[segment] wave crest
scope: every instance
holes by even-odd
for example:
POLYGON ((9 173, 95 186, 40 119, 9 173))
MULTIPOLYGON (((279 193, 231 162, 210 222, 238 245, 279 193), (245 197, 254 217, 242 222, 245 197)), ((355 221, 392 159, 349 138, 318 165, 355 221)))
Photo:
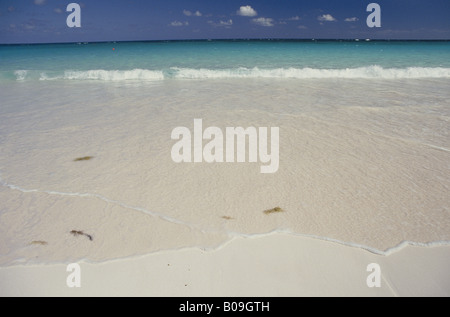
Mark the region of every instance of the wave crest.
POLYGON ((285 78, 300 79, 323 79, 332 78, 359 79, 410 79, 433 78, 450 78, 450 68, 435 67, 384 68, 374 65, 365 67, 338 69, 300 68, 285 68, 263 69, 255 67, 249 68, 242 67, 230 69, 184 68, 173 67, 169 69, 161 70, 136 69, 128 70, 103 70, 101 69, 84 71, 80 70, 52 71, 43 71, 17 70, 11 73, 0 76, 18 81, 33 80, 87 80, 110 81, 158 81, 170 79, 222 79, 245 78, 266 78, 281 79, 285 78))
POLYGON ((233 78, 284 78, 307 79, 342 78, 384 79, 433 78, 450 78, 450 68, 434 68, 412 67, 399 69, 395 68, 383 68, 379 66, 370 66, 366 67, 339 69, 292 68, 261 69, 257 68, 243 68, 220 70, 200 69, 178 68, 174 68, 175 72, 175 78, 186 79, 233 78))
POLYGON ((27 70, 16 70, 14 73, 15 77, 16 75, 16 80, 19 81, 24 81, 27 75, 27 70))
POLYGON ((158 71, 142 69, 134 69, 132 70, 99 70, 77 71, 65 71, 64 75, 51 77, 45 73, 41 73, 40 80, 56 80, 60 79, 71 80, 91 80, 112 81, 135 80, 164 80, 164 75, 162 71, 158 71))

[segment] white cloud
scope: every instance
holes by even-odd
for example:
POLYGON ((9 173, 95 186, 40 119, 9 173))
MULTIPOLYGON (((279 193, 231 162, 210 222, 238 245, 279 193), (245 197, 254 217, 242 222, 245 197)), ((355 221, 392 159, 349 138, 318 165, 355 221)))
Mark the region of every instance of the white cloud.
POLYGON ((184 22, 174 21, 170 23, 170 26, 176 27, 187 26, 190 24, 187 22, 182 23, 184 22))
POLYGON ((63 11, 59 8, 55 8, 54 11, 55 12, 59 14, 61 14, 63 11))
POLYGON ((224 21, 220 20, 219 23, 216 23, 212 21, 211 20, 206 23, 208 23, 214 26, 215 27, 224 27, 229 28, 232 24, 233 26, 233 22, 232 19, 227 20, 229 21, 224 21))
POLYGON ((322 15, 317 18, 319 21, 326 22, 332 22, 337 21, 332 15, 328 14, 323 14, 325 15, 322 15))
POLYGON ((31 23, 27 23, 23 25, 25 29, 30 30, 34 29, 35 27, 36 26, 31 23))
POLYGON ((34 3, 37 5, 44 5, 46 2, 46 0, 34 0, 34 3))
POLYGON ((233 22, 230 18, 228 21, 221 21, 218 23, 222 26, 230 26, 234 23, 233 22))
POLYGON ((261 26, 270 27, 274 26, 272 18, 266 18, 262 17, 260 18, 256 18, 252 19, 252 22, 261 26))
POLYGON ((241 6, 239 10, 237 12, 238 15, 252 17, 257 15, 257 13, 251 6, 247 5, 248 6, 241 6))
POLYGON ((192 12, 188 10, 183 10, 183 14, 187 16, 195 16, 199 17, 203 15, 202 14, 201 12, 197 10, 196 12, 192 12))
POLYGON ((307 27, 303 25, 300 25, 296 28, 301 29, 307 29, 307 27))
POLYGON ((352 18, 347 18, 343 21, 348 22, 355 22, 359 20, 357 17, 350 17, 352 18))
POLYGON ((292 21, 296 21, 300 20, 300 17, 299 16, 296 16, 286 19, 292 21))

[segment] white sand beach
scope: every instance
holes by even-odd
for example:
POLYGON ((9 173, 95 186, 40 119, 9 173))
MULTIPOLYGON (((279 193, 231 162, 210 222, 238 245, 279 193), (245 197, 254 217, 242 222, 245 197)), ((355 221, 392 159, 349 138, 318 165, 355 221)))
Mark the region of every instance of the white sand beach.
POLYGON ((66 271, 66 265, 61 264, 32 266, 17 266, 0 269, 0 296, 136 296, 169 297, 175 296, 188 297, 221 297, 336 296, 450 296, 450 278, 448 272, 448 260, 450 256, 450 246, 419 247, 415 246, 406 246, 387 256, 374 254, 367 251, 327 241, 284 234, 272 234, 267 236, 252 238, 236 238, 216 251, 206 251, 196 248, 161 252, 136 258, 125 259, 98 264, 80 262, 80 288, 67 287, 66 280, 71 273, 66 271), (367 266, 372 263, 377 263, 381 270, 381 287, 368 287, 366 280, 372 272, 367 272, 367 266))

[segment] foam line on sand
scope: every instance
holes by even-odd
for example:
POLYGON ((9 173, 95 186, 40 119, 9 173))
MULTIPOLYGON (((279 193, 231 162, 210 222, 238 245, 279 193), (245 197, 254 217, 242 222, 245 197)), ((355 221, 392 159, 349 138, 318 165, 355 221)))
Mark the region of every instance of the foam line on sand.
POLYGON ((450 246, 422 247, 409 245, 394 254, 384 256, 326 241, 279 233, 254 238, 237 237, 218 250, 207 252, 198 248, 159 252, 144 256, 98 263, 79 262, 81 288, 69 288, 65 282, 71 272, 66 272, 67 264, 27 266, 19 266, 0 268, 0 296, 219 296, 450 296, 450 276, 448 272, 450 253, 450 246), (380 265, 380 287, 368 287, 367 280, 371 273, 366 270, 371 262, 380 265))
MULTIPOLYGON (((450 241, 433 241, 425 243, 410 241, 403 241, 397 245, 385 250, 380 250, 373 247, 352 242, 344 241, 323 236, 297 233, 290 230, 278 229, 268 233, 254 234, 247 234, 239 232, 229 231, 225 233, 231 238, 216 249, 218 249, 224 246, 235 238, 243 237, 244 238, 258 238, 277 233, 316 239, 335 243, 350 247, 362 249, 378 255, 382 255, 386 256, 399 251, 407 246, 429 247, 450 245, 450 241)), ((202 233, 211 232, 217 232, 213 230, 205 230, 194 224, 189 223, 140 207, 132 206, 120 201, 111 199, 98 194, 86 193, 71 193, 34 189, 25 189, 15 185, 6 182, 0 177, 0 185, 4 186, 12 190, 17 190, 23 193, 44 193, 50 195, 54 195, 76 197, 85 198, 87 197, 99 199, 108 203, 117 205, 129 209, 145 213, 163 220, 174 224, 186 226, 193 230, 197 230, 202 233)))
MULTIPOLYGON (((298 233, 285 229, 278 229, 267 233, 249 234, 239 232, 229 231, 225 232, 230 238, 215 249, 217 250, 225 246, 235 238, 259 238, 274 234, 288 234, 294 236, 316 239, 335 243, 350 247, 366 250, 374 254, 386 256, 399 251, 408 246, 427 247, 446 246, 450 245, 450 241, 433 241, 424 243, 413 241, 402 241, 397 245, 385 250, 380 250, 370 246, 362 244, 340 240, 322 236, 298 233)), ((105 201, 105 202, 148 214, 152 216, 174 224, 186 226, 193 230, 197 230, 203 233, 210 232, 217 232, 212 230, 205 230, 194 224, 189 223, 155 212, 149 210, 142 207, 131 206, 123 202, 108 198, 98 194, 86 193, 68 193, 56 191, 33 189, 25 189, 15 185, 6 182, 0 177, 0 185, 4 186, 12 190, 17 190, 23 193, 44 193, 50 195, 54 195, 75 197, 86 198, 86 197, 95 198, 105 201)))

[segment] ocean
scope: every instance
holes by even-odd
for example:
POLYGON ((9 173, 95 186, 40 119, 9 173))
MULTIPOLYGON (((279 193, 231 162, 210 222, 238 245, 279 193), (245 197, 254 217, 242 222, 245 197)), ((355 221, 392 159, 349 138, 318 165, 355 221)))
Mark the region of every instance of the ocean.
POLYGON ((289 41, 276 40, 242 41, 189 41, 155 42, 85 43, 28 45, 0 45, 0 80, 14 80, 18 81, 35 80, 141 80, 240 78, 448 78, 450 65, 450 45, 448 41, 289 41))
POLYGON ((449 192, 450 184, 450 41, 327 41, 237 40, 233 41, 191 41, 0 45, 0 255, 0 264, 89 260, 100 261, 183 247, 215 248, 238 236, 250 236, 279 232, 312 237, 360 247, 381 254, 407 241, 422 245, 450 242, 449 192), (171 136, 176 127, 194 132, 194 119, 202 119, 203 130, 213 126, 224 132, 227 127, 279 128, 279 166, 275 173, 260 174, 261 162, 180 162, 174 162, 171 152, 176 141, 171 136), (93 242, 76 239, 69 233, 74 230, 81 230, 93 238, 93 242), (29 247, 32 240, 49 242, 42 248, 29 247), (277 207, 280 212, 264 213, 277 207))

